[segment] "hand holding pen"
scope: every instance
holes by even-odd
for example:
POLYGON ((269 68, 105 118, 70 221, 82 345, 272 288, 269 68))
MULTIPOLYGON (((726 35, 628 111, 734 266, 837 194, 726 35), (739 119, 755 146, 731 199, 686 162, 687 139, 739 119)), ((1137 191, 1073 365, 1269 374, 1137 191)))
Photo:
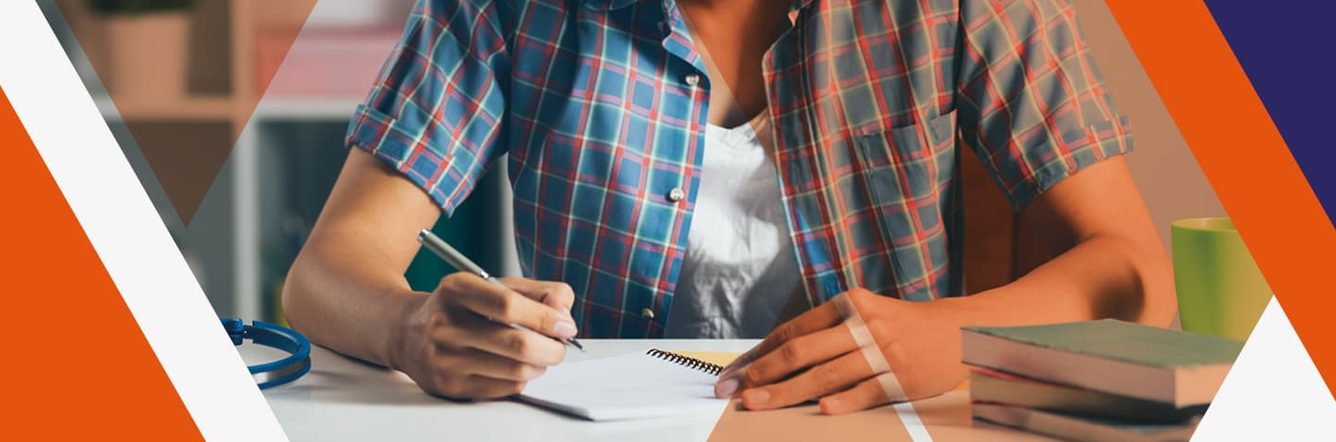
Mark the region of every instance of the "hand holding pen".
MULTIPOLYGON (((501 287, 507 287, 502 282, 491 276, 478 265, 427 229, 423 229, 419 232, 418 240, 423 246, 461 272, 468 272, 501 287)), ((575 327, 573 319, 567 325, 559 320, 554 324, 540 324, 536 330, 545 330, 551 328, 562 336, 552 336, 567 345, 572 346, 583 351, 582 345, 574 339, 575 327), (554 330, 558 328, 564 328, 569 325, 568 330, 554 330)), ((510 326, 520 330, 535 330, 533 327, 517 322, 504 321, 510 326)), ((569 316, 569 309, 570 305, 566 305, 565 313, 569 316)), ((495 320, 495 316, 487 316, 495 320)), ((499 313, 505 313, 503 309, 499 313)))
POLYGON ((516 278, 494 278, 425 229, 418 238, 424 246, 461 271, 443 277, 435 290, 422 298, 398 333, 394 354, 390 357, 395 368, 403 371, 428 393, 458 399, 485 399, 509 396, 521 392, 527 382, 541 375, 546 368, 563 361, 567 345, 580 348, 574 337, 577 333, 576 325, 569 312, 575 298, 570 287, 563 283, 516 278))

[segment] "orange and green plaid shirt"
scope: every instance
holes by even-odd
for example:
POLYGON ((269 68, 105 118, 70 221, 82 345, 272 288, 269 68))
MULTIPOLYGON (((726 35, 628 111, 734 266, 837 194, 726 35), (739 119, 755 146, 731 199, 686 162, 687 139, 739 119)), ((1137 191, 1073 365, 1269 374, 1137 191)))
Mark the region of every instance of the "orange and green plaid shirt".
MULTIPOLYGON (((660 337, 665 329, 690 227, 693 208, 698 188, 711 81, 673 0, 421 0, 368 98, 351 123, 347 141, 386 161, 427 192, 449 214, 467 196, 486 169, 505 154, 514 194, 514 223, 522 268, 527 277, 565 281, 578 293, 574 313, 584 337, 660 337)), ((972 148, 1015 206, 1021 208, 1057 182, 1098 161, 1131 150, 1128 121, 1117 114, 1077 28, 1072 6, 1065 0, 801 0, 795 3, 796 20, 771 48, 763 62, 782 198, 806 294, 816 304, 855 286, 912 301, 961 294, 959 148, 972 148)))

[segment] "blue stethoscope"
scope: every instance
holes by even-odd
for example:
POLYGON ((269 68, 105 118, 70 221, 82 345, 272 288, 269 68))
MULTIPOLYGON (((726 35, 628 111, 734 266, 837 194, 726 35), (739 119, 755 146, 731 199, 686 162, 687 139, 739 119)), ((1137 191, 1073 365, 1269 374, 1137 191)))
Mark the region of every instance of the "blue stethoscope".
POLYGON ((255 320, 248 326, 240 318, 221 318, 222 324, 234 344, 239 346, 247 339, 256 344, 274 348, 290 354, 279 360, 248 366, 249 371, 261 390, 294 381, 308 372, 311 367, 310 355, 311 345, 306 337, 292 329, 275 324, 255 320))

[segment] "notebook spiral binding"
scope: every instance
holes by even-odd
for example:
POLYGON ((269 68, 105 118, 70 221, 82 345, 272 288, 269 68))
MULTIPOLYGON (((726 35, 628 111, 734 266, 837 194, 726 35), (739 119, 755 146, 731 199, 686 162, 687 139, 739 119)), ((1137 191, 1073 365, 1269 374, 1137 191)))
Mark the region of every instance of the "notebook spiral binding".
POLYGON ((647 350, 647 355, 674 363, 693 369, 702 371, 712 375, 718 375, 724 368, 720 365, 712 363, 699 359, 667 351, 656 349, 647 350))

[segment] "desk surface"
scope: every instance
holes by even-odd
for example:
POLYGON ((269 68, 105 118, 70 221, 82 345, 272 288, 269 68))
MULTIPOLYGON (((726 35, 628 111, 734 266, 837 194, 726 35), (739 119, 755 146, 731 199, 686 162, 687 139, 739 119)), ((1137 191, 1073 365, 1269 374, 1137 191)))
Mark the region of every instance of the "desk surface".
MULTIPOLYGON (((294 383, 263 392, 291 441, 391 440, 517 440, 550 442, 571 441, 678 441, 705 440, 720 420, 718 415, 618 422, 588 422, 509 400, 475 403, 447 401, 426 395, 403 374, 346 358, 322 348, 313 348, 311 372, 294 383)), ((890 406, 834 418, 817 415, 813 405, 768 412, 745 412, 726 407, 718 436, 740 435, 755 440, 800 440, 827 439, 841 433, 852 436, 878 434, 878 440, 910 440, 905 426, 890 406)), ((914 403, 921 420, 935 440, 957 440, 952 436, 980 440, 1036 440, 1036 436, 971 421, 966 390, 956 390, 940 397, 914 403)), ((589 352, 568 351, 567 362, 657 348, 687 351, 744 351, 757 341, 751 340, 595 340, 581 340, 589 352)), ((250 362, 269 360, 275 355, 262 346, 241 346, 243 357, 250 362)))

